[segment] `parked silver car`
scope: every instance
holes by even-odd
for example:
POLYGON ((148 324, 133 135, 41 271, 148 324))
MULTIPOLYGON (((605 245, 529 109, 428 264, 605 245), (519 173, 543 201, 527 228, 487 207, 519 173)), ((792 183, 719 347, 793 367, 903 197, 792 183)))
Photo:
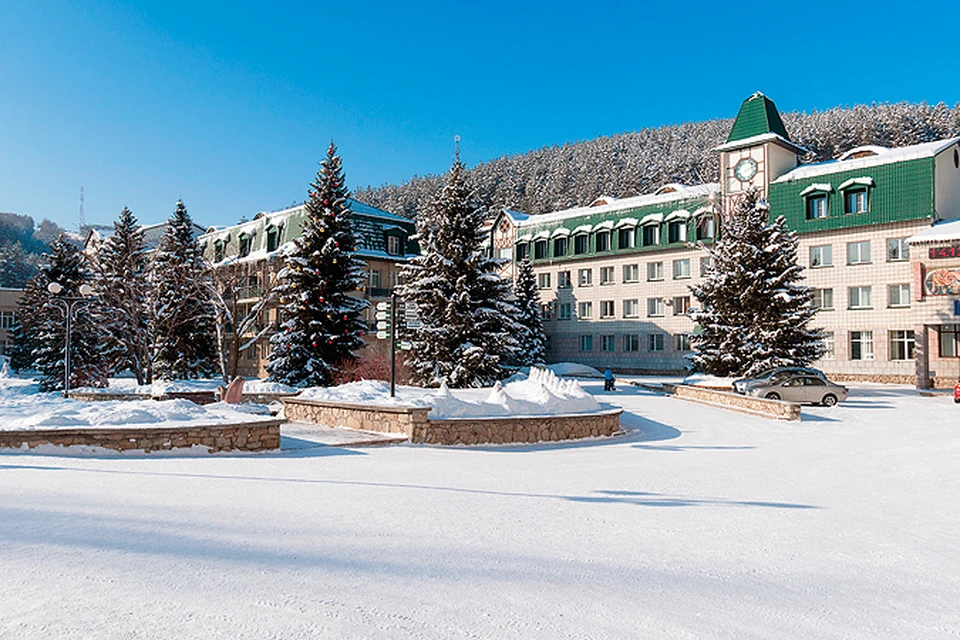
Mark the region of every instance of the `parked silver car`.
POLYGON ((796 375, 806 375, 815 376, 826 380, 825 374, 819 370, 806 367, 778 367, 766 371, 752 378, 743 378, 735 380, 732 384, 735 393, 746 394, 750 387, 759 385, 774 384, 781 382, 787 378, 796 375))
POLYGON ((821 377, 809 375, 795 375, 776 382, 770 382, 753 386, 748 389, 747 395, 777 400, 783 400, 792 402, 821 404, 825 406, 833 406, 838 402, 846 400, 848 391, 846 387, 828 381, 821 377))

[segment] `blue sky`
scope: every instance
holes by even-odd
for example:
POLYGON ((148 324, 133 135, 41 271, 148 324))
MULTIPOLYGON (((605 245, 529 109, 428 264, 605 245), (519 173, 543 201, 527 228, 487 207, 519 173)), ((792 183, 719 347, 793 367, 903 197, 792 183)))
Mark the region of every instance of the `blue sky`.
POLYGON ((181 196, 199 224, 221 225, 302 200, 331 138, 338 143, 351 187, 401 182, 414 175, 448 170, 457 134, 467 165, 550 145, 672 123, 734 116, 741 100, 760 89, 786 111, 808 111, 858 103, 906 101, 960 102, 960 47, 956 33, 960 10, 954 2, 894 2, 718 3, 566 2, 421 2, 413 4, 356 2, 155 2, 0 0, 0 208, 76 227, 80 186, 85 187, 87 222, 109 223, 128 205, 145 224, 166 219, 181 196))

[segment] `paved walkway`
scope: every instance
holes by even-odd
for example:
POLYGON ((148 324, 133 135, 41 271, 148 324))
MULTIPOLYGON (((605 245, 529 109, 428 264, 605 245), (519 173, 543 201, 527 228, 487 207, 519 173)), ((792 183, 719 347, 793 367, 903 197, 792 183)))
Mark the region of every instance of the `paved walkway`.
POLYGON ((310 423, 296 422, 287 422, 281 426, 281 450, 305 449, 323 446, 335 446, 344 447, 394 444, 407 441, 406 435, 364 431, 340 427, 334 428, 310 423))

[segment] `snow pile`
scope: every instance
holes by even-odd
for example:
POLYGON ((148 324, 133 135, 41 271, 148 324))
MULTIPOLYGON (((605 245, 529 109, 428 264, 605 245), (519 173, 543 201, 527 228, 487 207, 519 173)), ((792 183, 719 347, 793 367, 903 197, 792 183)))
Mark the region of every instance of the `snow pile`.
POLYGON ((246 380, 244 384, 243 390, 245 394, 274 394, 287 393, 294 394, 298 392, 298 388, 278 382, 264 381, 254 379, 252 380, 246 380))
POLYGON ((695 373, 683 379, 682 384, 693 386, 699 386, 715 388, 732 388, 735 378, 729 377, 720 377, 703 373, 695 373))
MULTIPOLYGON (((159 381, 146 385, 137 385, 135 380, 131 378, 110 378, 108 387, 104 388, 83 387, 72 390, 77 392, 90 393, 117 394, 126 393, 159 396, 169 393, 214 393, 219 386, 226 386, 221 379, 204 379, 169 381, 159 381)), ((286 393, 295 394, 300 390, 285 384, 255 379, 246 379, 243 388, 244 394, 279 394, 286 393)))
POLYGON ((595 368, 583 364, 568 362, 550 364, 546 368, 552 371, 559 376, 575 377, 594 378, 602 378, 603 374, 595 368))
POLYGON ((304 390, 299 398, 306 399, 369 405, 393 405, 431 407, 429 417, 435 419, 516 416, 535 416, 591 413, 601 410, 599 403, 574 380, 561 380, 552 370, 534 368, 528 377, 515 377, 505 384, 498 382, 491 388, 451 390, 444 385, 435 390, 398 385, 394 399, 389 396, 389 384, 382 381, 363 381, 327 388, 318 387, 304 390))

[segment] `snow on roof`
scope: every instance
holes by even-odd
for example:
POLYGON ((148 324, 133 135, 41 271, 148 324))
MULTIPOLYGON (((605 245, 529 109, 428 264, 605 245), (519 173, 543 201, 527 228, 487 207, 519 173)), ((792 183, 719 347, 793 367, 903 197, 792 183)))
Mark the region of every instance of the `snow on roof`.
POLYGON ((639 223, 638 219, 634 217, 628 217, 620 219, 615 225, 617 228, 624 227, 637 226, 639 223))
POLYGON ((687 188, 686 186, 680 183, 667 183, 658 188, 654 193, 660 195, 658 194, 663 194, 676 192, 687 188))
POLYGON ((672 212, 665 217, 665 221, 669 221, 675 219, 680 219, 685 220, 691 218, 691 213, 686 209, 679 209, 672 212))
POLYGON ((890 151, 890 148, 876 145, 865 145, 856 147, 845 152, 839 157, 840 161, 849 159, 853 156, 860 156, 864 157, 884 154, 890 151))
POLYGON ((600 196, 590 203, 587 207, 594 207, 606 205, 616 202, 619 199, 611 196, 600 196))
POLYGON ((806 149, 788 140, 779 134, 770 132, 742 139, 729 142, 713 148, 713 152, 720 152, 738 149, 749 146, 755 146, 767 142, 777 142, 789 148, 801 151, 807 151, 806 149))
POLYGON ((543 230, 539 232, 533 237, 536 239, 542 239, 549 238, 552 231, 548 230, 543 230))
POLYGON ((800 194, 801 196, 805 196, 812 193, 822 192, 826 192, 828 193, 833 191, 833 186, 829 183, 813 183, 801 191, 800 194))
POLYGON ((513 210, 508 208, 504 208, 503 212, 513 220, 516 222, 527 220, 530 216, 529 215, 516 210, 513 210))
POLYGON ((863 169, 916 159, 933 157, 959 142, 960 138, 954 138, 887 150, 881 154, 846 160, 833 160, 814 164, 802 165, 790 171, 773 181, 774 184, 857 169, 863 169))
POLYGON ((845 181, 838 186, 838 189, 842 191, 852 186, 864 186, 871 187, 875 186, 875 181, 870 177, 866 176, 864 177, 858 177, 849 179, 845 181))
POLYGON ((593 226, 593 231, 606 230, 612 229, 614 225, 614 221, 608 220, 599 223, 593 226))
POLYGON ((921 244, 939 242, 951 242, 960 241, 960 220, 950 220, 937 223, 929 227, 906 239, 907 244, 921 244))
POLYGON ((582 206, 545 214, 531 216, 520 224, 534 225, 594 214, 620 211, 650 205, 660 204, 697 198, 705 198, 713 194, 719 194, 719 183, 708 183, 702 185, 688 186, 679 185, 680 189, 674 192, 659 194, 648 194, 620 199, 610 204, 593 207, 582 206))
POLYGON ((568 236, 572 233, 570 230, 563 227, 559 227, 551 233, 551 237, 568 236))
POLYGON ((516 242, 519 243, 525 242, 529 242, 533 240, 533 235, 531 234, 524 234, 516 238, 516 242))
POLYGON ((661 213, 656 213, 652 214, 645 215, 640 221, 640 225, 655 224, 662 223, 664 219, 664 215, 661 213))
POLYGON ((704 215, 711 214, 715 213, 715 208, 709 205, 707 206, 702 206, 697 208, 693 213, 693 217, 698 217, 704 215))
POLYGON ((593 225, 588 224, 584 224, 576 227, 573 231, 574 234, 590 233, 593 229, 593 225))

